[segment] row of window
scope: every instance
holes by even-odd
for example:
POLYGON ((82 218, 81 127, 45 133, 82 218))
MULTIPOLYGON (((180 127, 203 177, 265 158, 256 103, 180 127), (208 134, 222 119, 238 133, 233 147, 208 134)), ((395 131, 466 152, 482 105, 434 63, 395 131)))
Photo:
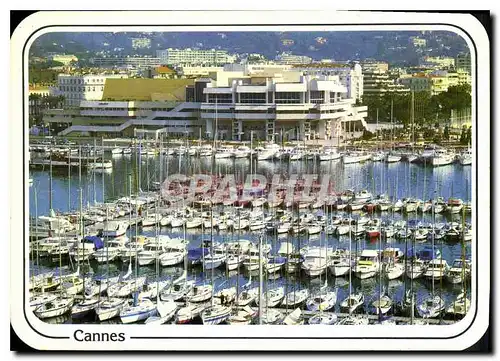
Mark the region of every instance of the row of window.
POLYGON ((60 84, 95 84, 95 83, 99 84, 104 83, 105 79, 106 78, 102 78, 82 79, 66 79, 62 78, 58 80, 60 84))
POLYGON ((59 86, 59 90, 62 91, 68 91, 83 92, 88 91, 86 92, 95 91, 103 91, 103 86, 92 86, 84 87, 86 86, 80 87, 76 86, 59 86))

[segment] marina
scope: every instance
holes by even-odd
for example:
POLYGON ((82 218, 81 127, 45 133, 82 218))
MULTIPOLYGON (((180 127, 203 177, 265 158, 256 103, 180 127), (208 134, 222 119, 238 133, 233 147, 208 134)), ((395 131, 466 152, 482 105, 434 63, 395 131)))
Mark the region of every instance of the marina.
POLYGON ((40 319, 52 323, 146 323, 261 324, 448 324, 460 320, 470 307, 471 263, 471 170, 468 149, 452 152, 446 148, 429 146, 416 151, 409 146, 389 152, 331 147, 288 146, 273 144, 215 147, 210 144, 164 142, 145 145, 140 142, 121 147, 104 147, 102 139, 87 145, 32 145, 30 157, 30 307, 40 319))

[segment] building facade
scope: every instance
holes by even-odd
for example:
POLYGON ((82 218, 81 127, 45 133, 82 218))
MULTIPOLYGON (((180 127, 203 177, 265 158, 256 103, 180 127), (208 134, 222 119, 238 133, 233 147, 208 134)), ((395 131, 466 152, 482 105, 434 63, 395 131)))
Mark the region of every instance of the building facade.
POLYGON ((470 53, 463 53, 458 55, 457 54, 455 66, 457 70, 463 70, 469 74, 470 76, 471 72, 471 58, 470 53))
POLYGON ((420 65, 424 67, 429 67, 434 68, 445 69, 454 68, 455 66, 455 59, 450 57, 433 57, 427 56, 422 58, 421 63, 420 65))
POLYGON ((381 96, 387 93, 407 93, 411 90, 406 86, 402 84, 396 82, 387 72, 381 71, 364 71, 363 78, 363 97, 372 96, 381 96))
MULTIPOLYGON (((355 100, 343 97, 348 91, 341 83, 338 76, 316 75, 303 75, 299 72, 289 72, 272 77, 250 76, 240 72, 221 72, 217 73, 215 79, 134 79, 120 80, 122 84, 114 88, 122 94, 106 95, 102 101, 80 101, 78 112, 54 111, 43 118, 48 122, 57 123, 61 135, 74 134, 91 134, 134 135, 138 132, 167 133, 171 136, 186 136, 222 140, 249 140, 252 133, 255 139, 272 141, 287 140, 344 139, 350 131, 364 130, 367 106, 354 106, 355 100), (135 83, 129 86, 130 92, 122 91, 130 81, 135 83), (143 95, 136 92, 140 87, 144 88, 143 95)), ((110 81, 107 87, 117 81, 110 81)))
POLYGON ((345 98, 351 98, 357 101, 361 101, 363 94, 363 73, 361 65, 357 63, 349 65, 350 64, 320 63, 315 63, 307 65, 298 65, 294 66, 294 70, 302 71, 304 75, 325 75, 329 76, 332 75, 338 76, 341 84, 346 87, 346 91, 345 98))
POLYGON ((138 68, 157 67, 161 65, 162 63, 160 58, 150 57, 103 57, 101 58, 95 58, 91 59, 91 63, 98 67, 102 67, 106 68, 113 67, 127 67, 138 68))
POLYGON ((149 49, 151 46, 151 40, 148 38, 132 38, 131 40, 133 49, 149 49))
POLYGON ((55 55, 51 55, 50 58, 52 61, 56 61, 61 63, 65 65, 69 65, 72 62, 76 62, 79 60, 78 59, 75 55, 67 54, 53 54, 55 55))
POLYGON ((307 56, 299 55, 295 55, 291 53, 287 52, 283 52, 285 53, 282 53, 276 57, 276 61, 281 63, 284 64, 308 64, 312 62, 312 58, 307 56))
POLYGON ((361 65, 363 73, 374 73, 372 72, 384 73, 388 72, 389 68, 389 64, 387 62, 377 61, 366 61, 361 63, 361 65))
POLYGON ((447 91, 449 87, 464 84, 471 85, 471 76, 465 71, 461 69, 454 71, 436 71, 427 74, 421 73, 406 75, 399 79, 399 83, 407 87, 411 90, 416 92, 423 91, 429 92, 432 96, 447 91))
POLYGON ((209 49, 210 50, 194 49, 176 49, 168 48, 170 49, 160 50, 156 51, 157 59, 158 57, 163 65, 199 65, 203 64, 218 65, 222 65, 227 63, 231 63, 235 61, 235 56, 229 55, 227 51, 223 50, 209 49))
POLYGON ((54 95, 60 95, 65 98, 64 105, 68 107, 78 107, 82 100, 101 100, 104 90, 106 79, 121 78, 125 78, 128 76, 124 74, 107 74, 85 75, 77 75, 59 74, 58 79, 58 83, 54 95))

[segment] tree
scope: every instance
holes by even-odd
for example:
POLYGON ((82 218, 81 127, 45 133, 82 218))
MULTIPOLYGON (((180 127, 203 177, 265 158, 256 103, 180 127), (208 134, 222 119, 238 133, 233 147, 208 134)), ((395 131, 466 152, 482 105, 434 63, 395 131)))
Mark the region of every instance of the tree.
POLYGON ((447 141, 449 140, 449 126, 447 125, 445 125, 443 135, 443 139, 447 141))

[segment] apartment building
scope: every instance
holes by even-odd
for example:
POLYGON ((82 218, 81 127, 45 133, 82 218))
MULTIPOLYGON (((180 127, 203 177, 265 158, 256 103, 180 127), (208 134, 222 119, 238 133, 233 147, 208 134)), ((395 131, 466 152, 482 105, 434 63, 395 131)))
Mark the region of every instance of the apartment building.
POLYGON ((162 64, 167 65, 198 65, 202 64, 221 65, 234 62, 236 58, 235 56, 229 55, 227 51, 223 50, 209 49, 210 50, 198 49, 174 49, 170 48, 163 50, 157 50, 156 55, 161 61, 162 64))

